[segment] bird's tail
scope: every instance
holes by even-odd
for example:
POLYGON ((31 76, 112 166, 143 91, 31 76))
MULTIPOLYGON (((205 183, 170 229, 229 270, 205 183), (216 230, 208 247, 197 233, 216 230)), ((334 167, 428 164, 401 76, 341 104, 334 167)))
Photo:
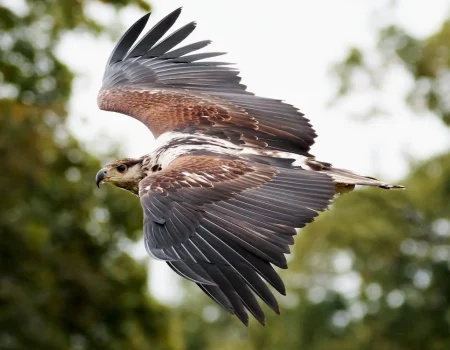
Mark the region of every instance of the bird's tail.
POLYGON ((310 169, 310 170, 319 171, 328 174, 335 181, 337 193, 344 193, 353 190, 356 185, 373 186, 385 189, 402 189, 406 187, 399 185, 393 185, 383 182, 371 177, 363 176, 359 175, 348 170, 338 168, 334 168, 330 163, 322 162, 318 161, 314 159, 310 159, 305 162, 310 169))

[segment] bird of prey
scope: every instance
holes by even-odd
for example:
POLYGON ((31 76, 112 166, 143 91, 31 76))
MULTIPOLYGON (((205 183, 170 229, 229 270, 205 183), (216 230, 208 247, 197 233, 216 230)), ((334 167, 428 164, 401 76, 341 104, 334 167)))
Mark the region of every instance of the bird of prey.
POLYGON ((273 266, 287 268, 286 258, 298 229, 313 221, 320 211, 325 210, 336 193, 352 189, 357 185, 376 186, 387 189, 399 187, 341 169, 315 159, 309 152, 316 134, 310 123, 298 109, 280 100, 256 96, 240 83, 239 71, 226 63, 207 60, 223 54, 218 52, 196 52, 208 45, 211 41, 201 41, 178 47, 197 26, 194 21, 165 36, 180 15, 181 9, 177 9, 159 22, 137 41, 151 14, 144 15, 121 37, 108 59, 98 100, 98 108, 131 116, 146 125, 156 138, 155 150, 137 159, 126 158, 109 163, 96 174, 97 185, 107 182, 139 196, 144 214, 144 238, 146 249, 153 258, 165 261, 176 273, 196 283, 210 298, 247 325, 249 311, 262 325, 266 318, 255 296, 279 314, 279 306, 267 283, 280 293, 285 295, 285 286, 273 266))

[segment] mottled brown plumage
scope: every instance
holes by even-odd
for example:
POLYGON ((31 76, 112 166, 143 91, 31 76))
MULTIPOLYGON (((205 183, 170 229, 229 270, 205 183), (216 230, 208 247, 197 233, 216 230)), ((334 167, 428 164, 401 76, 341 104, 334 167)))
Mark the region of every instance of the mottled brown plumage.
MULTIPOLYGON (((146 90, 134 90, 123 87, 103 90, 99 93, 98 100, 98 104, 101 109, 123 113, 133 117, 145 124, 152 132, 155 138, 166 132, 174 130, 182 130, 191 126, 208 128, 230 122, 232 118, 230 114, 233 112, 236 118, 233 122, 239 122, 239 118, 244 119, 240 124, 250 128, 257 129, 257 123, 253 120, 247 121, 248 117, 243 115, 243 112, 228 103, 227 109, 222 106, 215 104, 205 95, 190 93, 180 90, 160 90, 156 89, 146 90)), ((227 105, 227 101, 223 101, 223 105, 227 105)), ((219 99, 215 99, 218 104, 219 99)))
POLYGON ((231 185, 232 183, 234 191, 242 190, 263 185, 274 178, 276 174, 275 168, 256 164, 252 165, 245 161, 233 159, 226 159, 210 156, 182 156, 172 162, 170 168, 159 172, 150 177, 145 178, 140 184, 140 195, 153 191, 158 191, 162 193, 169 191, 173 191, 185 187, 194 187, 211 188, 215 190, 216 195, 224 184, 231 185))

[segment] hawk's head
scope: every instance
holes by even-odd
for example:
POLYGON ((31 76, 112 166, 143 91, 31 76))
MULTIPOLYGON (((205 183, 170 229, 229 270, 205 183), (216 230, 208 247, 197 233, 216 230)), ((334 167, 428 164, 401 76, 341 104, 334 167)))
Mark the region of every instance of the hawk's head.
POLYGON ((146 175, 142 168, 143 159, 137 159, 126 158, 109 163, 105 166, 96 174, 96 183, 99 188, 100 183, 107 182, 138 195, 139 189, 139 183, 146 175))

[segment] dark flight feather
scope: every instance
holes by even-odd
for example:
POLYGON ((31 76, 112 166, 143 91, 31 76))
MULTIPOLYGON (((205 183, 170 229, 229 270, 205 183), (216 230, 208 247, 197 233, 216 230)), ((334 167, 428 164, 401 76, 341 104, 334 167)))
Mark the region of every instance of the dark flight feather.
MULTIPOLYGON (((122 61, 130 48, 135 41, 137 39, 144 28, 150 16, 150 12, 142 17, 130 27, 117 43, 112 52, 107 62, 107 67, 117 62, 122 61)), ((106 76, 107 71, 105 71, 106 76)))
POLYGON ((166 53, 159 58, 163 59, 178 58, 194 51, 196 51, 205 47, 212 43, 211 42, 210 40, 205 40, 203 41, 202 41, 190 44, 187 45, 166 53))
MULTIPOLYGON (((174 11, 165 17, 152 28, 135 46, 129 53, 126 58, 128 59, 142 56, 147 53, 150 48, 152 48, 155 43, 163 37, 166 32, 170 29, 175 22, 179 16, 181 12, 181 8, 179 8, 174 11)), ((142 28, 138 35, 133 40, 131 36, 126 38, 126 33, 123 38, 131 43, 128 48, 129 49, 139 35, 143 28, 142 28)), ((148 20, 148 18, 149 14, 146 16, 148 20)))
POLYGON ((162 41, 160 43, 153 47, 142 56, 144 58, 148 58, 161 56, 183 41, 188 35, 192 33, 196 26, 196 22, 191 22, 176 31, 162 41))
POLYGON ((244 324, 248 323, 248 311, 263 325, 266 320, 254 294, 276 312, 280 312, 275 298, 262 279, 270 284, 281 294, 285 293, 284 284, 271 265, 288 268, 284 254, 288 253, 296 227, 300 227, 313 220, 317 212, 325 209, 334 194, 334 184, 331 178, 324 174, 295 169, 290 170, 228 157, 206 156, 181 156, 172 162, 169 167, 151 175, 141 181, 139 194, 144 211, 144 231, 146 246, 152 256, 166 260, 172 269, 182 276, 197 283, 205 293, 231 313, 236 315, 244 324), (271 203, 265 193, 271 193, 276 190, 271 203))

